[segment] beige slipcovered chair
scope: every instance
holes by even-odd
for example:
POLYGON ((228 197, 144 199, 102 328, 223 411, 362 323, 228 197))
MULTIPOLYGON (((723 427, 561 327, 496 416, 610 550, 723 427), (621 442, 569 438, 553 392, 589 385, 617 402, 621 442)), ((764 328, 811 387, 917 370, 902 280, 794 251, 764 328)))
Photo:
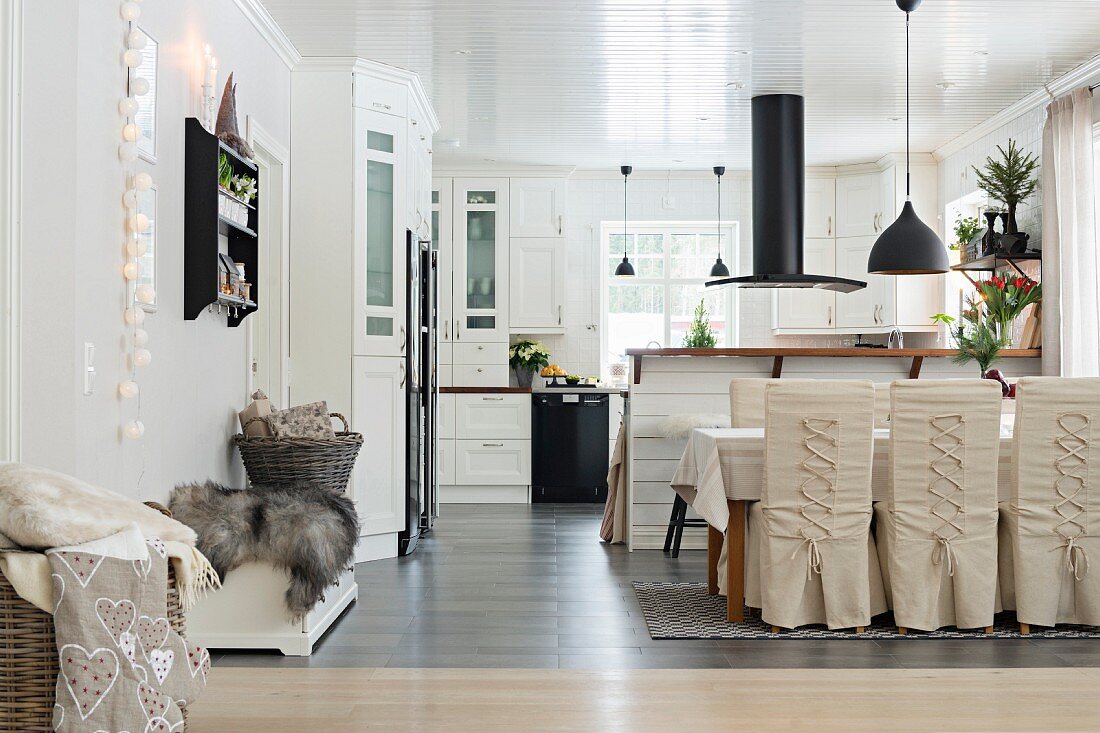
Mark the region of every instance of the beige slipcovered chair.
POLYGON ((729 385, 731 420, 731 428, 764 428, 765 390, 767 385, 779 380, 765 378, 737 378, 731 380, 729 385))
POLYGON ((875 409, 874 408, 875 428, 889 428, 890 424, 891 398, 891 383, 874 383, 875 409))
POLYGON ((953 380, 909 380, 894 382, 891 391, 890 481, 888 499, 875 503, 876 539, 883 576, 900 634, 911 628, 929 631, 946 626, 992 630, 997 591, 997 478, 1000 437, 1001 390, 998 382, 978 379, 953 380))
POLYGON ((1089 562, 1100 557, 1100 521, 1089 522, 1090 515, 1100 516, 1100 496, 1089 485, 1090 474, 1100 474, 1100 378, 1024 377, 1017 382, 1016 413, 1013 438, 1012 498, 1000 506, 1001 531, 1000 580, 1006 608, 1015 607, 1022 632, 1029 633, 1030 625, 1051 626, 1061 623, 1100 625, 1100 568, 1090 572, 1089 562))
POLYGON ((830 629, 854 627, 861 632, 873 615, 886 609, 874 544, 870 534, 874 404, 873 384, 865 381, 829 380, 827 390, 819 380, 780 380, 766 386, 765 445, 765 474, 761 501, 752 505, 749 515, 750 536, 759 536, 759 566, 763 620, 777 628, 793 628, 807 624, 826 624, 830 629))

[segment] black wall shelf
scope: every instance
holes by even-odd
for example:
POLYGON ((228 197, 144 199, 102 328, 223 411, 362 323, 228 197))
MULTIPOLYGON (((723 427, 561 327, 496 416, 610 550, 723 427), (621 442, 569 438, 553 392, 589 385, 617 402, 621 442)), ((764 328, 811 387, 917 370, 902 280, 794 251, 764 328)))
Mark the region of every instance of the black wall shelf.
POLYGON ((243 226, 219 214, 218 166, 220 154, 225 153, 236 174, 248 174, 258 181, 258 168, 250 161, 246 160, 205 129, 196 118, 187 118, 185 125, 184 315, 187 320, 196 320, 209 305, 219 304, 232 309, 227 318, 227 326, 236 327, 249 315, 259 308, 258 230, 260 193, 249 207, 248 226, 243 226), (251 285, 250 300, 246 301, 219 292, 219 235, 224 236, 228 243, 227 254, 236 262, 244 263, 246 274, 251 285))
POLYGON ((1014 253, 995 253, 952 266, 952 270, 965 273, 974 271, 981 272, 993 272, 997 270, 1010 267, 1024 277, 1028 277, 1016 263, 1028 261, 1038 261, 1042 259, 1041 251, 1014 253))

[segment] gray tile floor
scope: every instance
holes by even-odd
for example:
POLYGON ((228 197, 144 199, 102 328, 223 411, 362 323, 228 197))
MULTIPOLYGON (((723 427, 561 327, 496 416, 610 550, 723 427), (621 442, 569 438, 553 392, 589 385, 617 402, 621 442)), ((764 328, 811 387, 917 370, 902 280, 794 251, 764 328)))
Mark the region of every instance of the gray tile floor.
POLYGON ((477 505, 443 507, 444 515, 413 556, 358 565, 359 598, 307 658, 284 657, 277 653, 229 652, 215 656, 216 666, 311 667, 415 667, 636 669, 641 668, 835 668, 1044 667, 1100 666, 1100 640, 1012 639, 941 640, 651 640, 630 583, 635 580, 698 581, 705 579, 705 551, 685 551, 675 560, 657 551, 630 552, 598 542, 600 507, 589 505, 477 505))

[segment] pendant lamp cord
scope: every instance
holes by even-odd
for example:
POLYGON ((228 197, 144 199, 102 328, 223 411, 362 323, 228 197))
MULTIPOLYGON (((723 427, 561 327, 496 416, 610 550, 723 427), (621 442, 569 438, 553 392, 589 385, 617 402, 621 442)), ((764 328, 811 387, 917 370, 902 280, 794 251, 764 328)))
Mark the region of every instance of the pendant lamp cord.
POLYGON ((909 26, 910 14, 906 11, 906 201, 911 200, 910 181, 910 81, 909 56, 910 52, 909 47, 909 26))
POLYGON ((624 232, 623 236, 624 246, 624 260, 627 256, 628 243, 627 224, 627 182, 628 174, 624 173, 624 232))
POLYGON ((718 216, 716 224, 717 224, 717 237, 718 259, 720 262, 721 258, 721 180, 721 176, 718 174, 717 179, 718 205, 717 210, 718 216))

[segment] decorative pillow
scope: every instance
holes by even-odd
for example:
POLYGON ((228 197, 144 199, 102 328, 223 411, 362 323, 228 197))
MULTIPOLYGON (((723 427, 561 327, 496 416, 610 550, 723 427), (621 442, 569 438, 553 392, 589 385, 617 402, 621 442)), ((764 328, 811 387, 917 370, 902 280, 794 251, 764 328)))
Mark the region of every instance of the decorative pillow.
POLYGON ((276 437, 285 438, 313 438, 318 439, 335 438, 326 401, 321 401, 274 412, 268 417, 267 421, 276 437))

